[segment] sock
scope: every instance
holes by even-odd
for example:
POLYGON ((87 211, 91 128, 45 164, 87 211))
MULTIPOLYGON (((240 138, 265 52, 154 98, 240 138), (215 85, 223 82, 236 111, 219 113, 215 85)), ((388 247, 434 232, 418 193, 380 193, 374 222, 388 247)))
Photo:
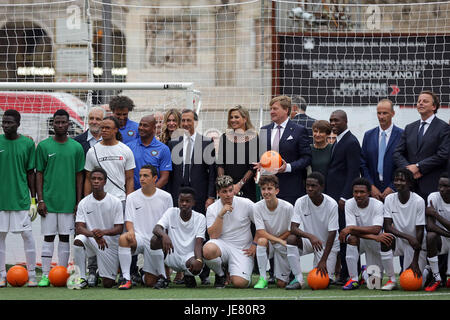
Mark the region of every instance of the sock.
POLYGON ((338 253, 336 252, 331 251, 329 255, 326 263, 327 265, 327 269, 329 277, 329 278, 335 280, 335 269, 337 261, 338 253))
POLYGON ((131 252, 131 248, 123 247, 119 246, 118 253, 120 265, 122 272, 123 277, 128 281, 131 279, 130 272, 131 261, 132 259, 131 252))
POLYGON ((267 256, 267 248, 263 246, 258 245, 256 251, 257 260, 258 264, 258 268, 259 270, 260 276, 264 278, 264 280, 267 280, 267 275, 266 270, 268 261, 267 256))
MULTIPOLYGON (((166 279, 165 269, 164 262, 164 254, 162 250, 162 249, 155 250, 151 249, 150 250, 150 255, 152 260, 155 261, 155 265, 157 266, 157 275, 166 279)), ((131 259, 130 262, 131 264, 131 259)))
POLYGON ((84 279, 86 278, 86 255, 85 248, 81 246, 78 246, 74 245, 73 248, 74 260, 74 264, 79 267, 80 271, 80 277, 84 279))
POLYGON ((70 254, 70 243, 68 242, 59 241, 58 244, 58 264, 67 268, 69 260, 70 254))
POLYGON ((205 264, 211 269, 215 272, 216 275, 220 277, 224 276, 224 272, 222 268, 222 261, 221 257, 217 257, 217 258, 210 260, 205 260, 205 264))
POLYGON ((22 238, 23 238, 24 248, 26 260, 29 277, 34 277, 35 275, 36 257, 36 252, 35 243, 31 229, 27 231, 23 231, 21 234, 22 238))
POLYGON ((359 254, 358 247, 353 245, 347 244, 346 257, 347 266, 349 274, 352 280, 357 281, 358 281, 358 270, 357 272, 358 267, 357 262, 358 264, 358 258, 359 254))
POLYGON ((439 271, 438 258, 439 257, 436 256, 428 258, 429 263, 435 280, 437 281, 441 281, 441 277, 439 271))
POLYGON ((42 261, 42 274, 48 276, 49 272, 51 268, 51 264, 53 255, 54 247, 54 242, 49 242, 43 241, 41 257, 42 261))
POLYGON ((303 280, 303 275, 301 269, 300 259, 299 248, 296 246, 291 245, 287 245, 287 256, 290 267, 293 274, 296 278, 298 282, 304 281, 303 280))
POLYGON ((6 239, 7 233, 3 232, 0 232, 0 277, 2 278, 6 278, 6 239))
POLYGON ((387 275, 392 282, 396 282, 396 279, 394 271, 393 258, 393 254, 392 250, 390 250, 386 252, 381 251, 381 255, 382 263, 384 269, 387 275))

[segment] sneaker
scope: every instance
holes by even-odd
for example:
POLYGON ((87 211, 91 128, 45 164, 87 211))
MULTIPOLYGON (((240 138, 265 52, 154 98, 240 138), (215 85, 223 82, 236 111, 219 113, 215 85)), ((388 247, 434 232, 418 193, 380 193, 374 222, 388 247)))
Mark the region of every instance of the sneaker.
POLYGON ((73 289, 84 289, 89 287, 88 282, 83 278, 77 278, 79 279, 72 280, 68 282, 67 287, 73 289))
POLYGON ((425 288, 429 286, 433 281, 434 277, 433 278, 433 273, 431 269, 431 266, 427 265, 426 265, 422 273, 422 278, 425 279, 423 287, 425 288))
POLYGON ((143 283, 142 280, 142 276, 139 274, 132 274, 131 277, 132 285, 135 286, 136 286, 143 283))
POLYGON ((184 282, 186 287, 189 288, 193 288, 197 287, 197 283, 195 278, 194 276, 184 275, 184 282))
POLYGON ((92 272, 94 273, 89 273, 87 280, 88 284, 89 287, 93 287, 97 286, 98 282, 98 277, 96 272, 92 272))
POLYGON ((47 275, 42 275, 41 279, 38 284, 39 287, 49 287, 50 285, 50 280, 49 280, 47 275))
POLYGON ((284 288, 287 290, 298 290, 303 288, 305 284, 303 280, 299 282, 296 277, 284 288))
POLYGON ((7 285, 6 278, 2 277, 0 277, 0 288, 6 287, 7 285))
POLYGON ((367 267, 368 266, 364 265, 361 268, 361 272, 359 276, 358 281, 360 286, 364 284, 365 284, 364 273, 365 271, 366 273, 367 267))
POLYGON ((272 276, 274 275, 270 276, 268 282, 267 280, 268 284, 275 284, 276 282, 276 280, 274 276, 272 276))
POLYGON ((424 290, 428 292, 432 292, 436 291, 439 287, 441 283, 441 281, 436 280, 433 276, 433 278, 430 284, 427 285, 424 290))
POLYGON ((209 285, 211 284, 210 279, 209 277, 204 277, 206 278, 201 279, 201 284, 204 285, 209 285))
POLYGON ((450 288, 450 278, 448 278, 446 284, 446 288, 450 288))
POLYGON ((35 277, 29 277, 29 279, 27 283, 27 287, 37 287, 38 285, 37 281, 35 277))
POLYGON ((226 275, 224 274, 225 275, 221 276, 216 275, 215 278, 214 287, 220 289, 225 288, 226 284, 225 285, 226 279, 226 275))
POLYGON ((381 290, 386 291, 391 291, 397 289, 397 285, 396 282, 394 282, 390 280, 381 288, 381 290))
POLYGON ((154 289, 163 289, 168 288, 169 284, 169 282, 166 278, 160 277, 154 286, 154 289))
POLYGON ((118 288, 120 290, 127 290, 132 289, 132 281, 130 280, 127 281, 121 284, 118 288))
POLYGON ((258 281, 255 285, 254 288, 257 289, 267 289, 268 287, 268 281, 266 280, 262 277, 260 277, 258 281))
POLYGON ((358 281, 356 281, 351 279, 349 280, 348 280, 346 284, 341 288, 344 290, 352 290, 357 289, 359 288, 359 284, 358 281))

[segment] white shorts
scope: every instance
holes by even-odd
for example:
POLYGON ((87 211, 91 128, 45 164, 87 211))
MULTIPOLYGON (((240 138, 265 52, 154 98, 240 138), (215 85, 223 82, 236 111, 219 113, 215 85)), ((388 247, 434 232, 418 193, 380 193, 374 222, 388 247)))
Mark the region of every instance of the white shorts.
POLYGON ((32 229, 31 225, 31 221, 29 215, 29 210, 25 210, 21 211, 0 211, 0 232, 10 232, 17 233, 25 231, 28 231, 32 229))
POLYGON ((360 239, 360 245, 359 250, 360 254, 365 253, 366 263, 367 266, 373 265, 377 265, 381 270, 383 269, 382 265, 381 254, 381 244, 378 242, 373 240, 365 239, 360 239))
POLYGON ((228 271, 230 274, 230 276, 237 276, 246 279, 250 285, 254 262, 253 257, 249 257, 245 255, 243 249, 247 249, 251 246, 250 242, 246 247, 242 248, 237 248, 228 244, 220 239, 210 239, 207 243, 211 242, 217 245, 222 253, 221 258, 224 264, 228 264, 228 271))
POLYGON ((45 236, 49 236, 58 234, 61 235, 70 235, 74 233, 75 225, 74 213, 46 213, 48 214, 44 217, 41 216, 41 234, 45 236))
MULTIPOLYGON (((446 254, 450 253, 450 238, 442 236, 441 237, 442 246, 439 255, 446 254)), ((450 273, 450 270, 449 271, 450 273)))
MULTIPOLYGON (((313 253, 314 254, 313 267, 316 268, 319 262, 322 257, 324 250, 318 251, 314 251, 311 242, 307 238, 302 238, 303 249, 301 250, 299 247, 299 252, 300 256, 301 256, 313 253)), ((335 270, 335 266, 337 259, 338 254, 340 250, 340 245, 338 240, 336 239, 333 244, 332 248, 329 254, 327 261, 327 270, 330 278, 332 278, 335 270)))
MULTIPOLYGON (((395 249, 393 253, 394 256, 404 256, 403 267, 404 270, 408 268, 413 260, 414 254, 414 250, 411 246, 408 241, 402 238, 395 237, 395 249)), ((420 252, 418 261, 420 270, 423 271, 427 263, 427 253, 425 244, 426 234, 424 236, 424 240, 422 244, 422 248, 420 252)))
POLYGON ((193 251, 185 255, 178 254, 177 252, 174 252, 167 255, 164 261, 166 266, 167 266, 178 272, 183 272, 187 274, 187 275, 194 276, 186 266, 186 262, 190 259, 195 256, 194 252, 193 251))
MULTIPOLYGON (((152 256, 151 254, 150 243, 150 239, 148 239, 137 233, 135 234, 137 245, 136 249, 132 254, 132 255, 136 255, 143 254, 144 259, 143 270, 143 271, 151 274, 157 276, 161 274, 160 270, 158 270, 159 265, 152 256)), ((162 271, 163 275, 165 271, 162 271)))
POLYGON ((119 238, 116 236, 115 238, 111 237, 105 237, 108 247, 103 250, 99 249, 98 245, 94 238, 88 237, 84 235, 77 235, 74 240, 80 240, 84 245, 86 252, 87 257, 97 256, 97 260, 99 275, 106 278, 111 279, 115 279, 117 275, 119 267, 118 246, 118 242, 119 238))
POLYGON ((289 282, 290 266, 287 257, 287 248, 279 243, 272 244, 269 240, 269 258, 274 258, 274 274, 276 278, 287 283, 289 282))

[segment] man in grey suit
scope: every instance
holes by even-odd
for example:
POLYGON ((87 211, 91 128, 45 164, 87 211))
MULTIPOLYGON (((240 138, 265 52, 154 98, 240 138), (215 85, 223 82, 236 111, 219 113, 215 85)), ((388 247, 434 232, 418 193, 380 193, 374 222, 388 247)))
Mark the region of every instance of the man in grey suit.
POLYGON ((415 192, 426 200, 429 194, 437 190, 439 178, 442 172, 445 171, 449 157, 449 138, 450 126, 445 122, 437 117, 436 114, 440 106, 440 101, 436 94, 430 91, 423 91, 419 96, 417 104, 417 109, 420 115, 421 119, 407 125, 394 153, 394 161, 397 167, 405 167, 413 173, 416 183, 415 192))

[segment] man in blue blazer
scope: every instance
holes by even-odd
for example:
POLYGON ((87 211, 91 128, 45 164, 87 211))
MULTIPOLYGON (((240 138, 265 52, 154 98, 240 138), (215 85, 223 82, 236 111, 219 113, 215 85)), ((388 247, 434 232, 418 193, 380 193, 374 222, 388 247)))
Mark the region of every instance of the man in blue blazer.
POLYGON ((363 140, 361 154, 361 168, 364 178, 368 179, 372 185, 371 196, 384 202, 385 197, 389 194, 395 192, 393 181, 393 174, 396 168, 393 159, 393 154, 404 130, 399 128, 392 123, 392 119, 395 114, 393 103, 388 99, 382 99, 377 106, 377 117, 379 122, 379 126, 370 130, 366 131, 363 140))
POLYGON ((260 134, 260 143, 265 144, 260 148, 261 154, 268 150, 274 150, 278 152, 283 160, 283 164, 277 172, 277 176, 279 180, 279 187, 280 191, 277 197, 289 202, 294 205, 296 200, 305 194, 305 188, 303 182, 303 173, 308 165, 311 163, 311 152, 308 140, 308 133, 305 127, 298 125, 290 120, 289 116, 291 112, 291 99, 286 96, 279 96, 274 98, 270 102, 270 114, 272 122, 268 125, 261 127, 260 134))
POLYGON ((417 109, 420 115, 421 119, 407 125, 403 133, 394 153, 394 160, 397 167, 405 167, 413 173, 416 183, 415 191, 426 201, 429 194, 437 190, 439 178, 442 172, 446 171, 447 163, 449 158, 450 140, 449 141, 450 125, 435 116, 440 106, 439 98, 433 92, 427 91, 423 91, 419 96, 417 104, 417 109))

